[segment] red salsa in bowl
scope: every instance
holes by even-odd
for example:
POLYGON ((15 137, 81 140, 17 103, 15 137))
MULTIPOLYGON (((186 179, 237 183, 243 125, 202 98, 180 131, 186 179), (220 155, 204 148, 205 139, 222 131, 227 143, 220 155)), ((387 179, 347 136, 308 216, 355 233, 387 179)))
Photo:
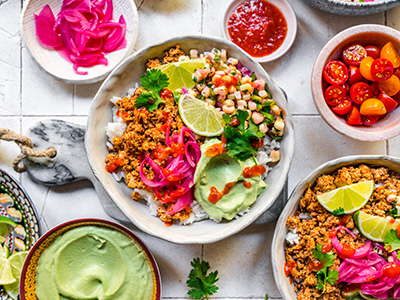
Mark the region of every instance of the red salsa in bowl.
POLYGON ((262 57, 270 54, 274 52, 282 45, 287 33, 287 23, 283 14, 275 5, 263 0, 247 0, 237 7, 232 13, 229 18, 228 25, 228 29, 229 35, 232 41, 251 55, 255 57, 262 57))
POLYGON ((291 6, 287 0, 233 0, 229 5, 225 13, 222 24, 223 33, 226 39, 230 40, 245 51, 259 62, 264 62, 271 61, 280 57, 288 51, 293 43, 297 32, 297 23, 296 16, 291 6))

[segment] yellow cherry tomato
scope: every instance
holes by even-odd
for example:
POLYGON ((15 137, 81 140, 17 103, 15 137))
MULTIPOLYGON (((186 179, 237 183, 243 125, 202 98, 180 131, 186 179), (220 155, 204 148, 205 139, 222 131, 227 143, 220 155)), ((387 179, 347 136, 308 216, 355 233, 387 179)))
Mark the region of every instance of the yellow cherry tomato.
POLYGON ((380 81, 378 82, 378 86, 379 90, 385 92, 387 95, 392 96, 396 95, 400 90, 400 80, 396 75, 392 75, 389 79, 382 81, 380 81))
POLYGON ((371 74, 371 66, 374 60, 372 57, 367 56, 361 61, 360 68, 361 75, 366 79, 371 81, 375 81, 371 74))
POLYGON ((392 62, 394 68, 398 68, 400 65, 400 54, 399 52, 395 47, 392 42, 387 42, 382 48, 380 53, 380 57, 388 60, 391 62, 392 62))
POLYGON ((360 108, 360 113, 363 115, 370 116, 383 115, 387 112, 383 102, 375 98, 371 98, 363 102, 360 108))

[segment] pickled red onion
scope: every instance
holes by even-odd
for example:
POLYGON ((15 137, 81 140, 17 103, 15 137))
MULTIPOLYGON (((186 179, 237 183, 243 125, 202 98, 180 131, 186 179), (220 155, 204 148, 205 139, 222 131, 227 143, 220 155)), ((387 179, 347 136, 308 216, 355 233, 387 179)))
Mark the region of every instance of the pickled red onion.
POLYGON ((126 47, 126 23, 122 14, 117 22, 112 20, 113 12, 113 7, 112 0, 64 0, 62 7, 56 19, 49 5, 45 6, 38 15, 34 15, 36 27, 36 34, 40 43, 44 46, 58 51, 70 61, 73 63, 73 68, 77 74, 84 75, 89 74, 78 70, 79 67, 91 67, 97 65, 108 65, 108 61, 104 54, 106 54, 126 47))
POLYGON ((166 131, 166 146, 171 147, 173 143, 185 145, 183 153, 179 153, 176 157, 171 156, 167 159, 165 168, 161 168, 146 152, 145 158, 141 163, 139 171, 143 183, 152 188, 158 199, 163 203, 173 203, 166 213, 168 215, 172 215, 190 206, 194 198, 193 194, 194 178, 196 167, 201 155, 200 147, 197 142, 193 133, 189 128, 183 127, 179 133, 170 137, 169 132, 169 127, 166 131), (147 164, 152 169, 155 175, 152 181, 145 175, 144 168, 147 164))

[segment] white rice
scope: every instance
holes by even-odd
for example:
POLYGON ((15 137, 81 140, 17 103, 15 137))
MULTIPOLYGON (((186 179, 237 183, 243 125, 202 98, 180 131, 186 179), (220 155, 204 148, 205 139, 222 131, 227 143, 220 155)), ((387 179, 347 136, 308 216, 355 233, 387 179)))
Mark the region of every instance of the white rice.
MULTIPOLYGON (((122 98, 113 96, 110 100, 114 105, 112 109, 113 121, 108 123, 106 129, 106 133, 108 138, 107 145, 108 149, 112 149, 112 142, 113 138, 122 136, 126 128, 126 124, 124 123, 122 118, 115 115, 118 110, 116 102, 122 98)), ((262 179, 265 180, 271 168, 268 164, 272 160, 268 157, 272 150, 278 150, 280 147, 280 143, 265 136, 263 146, 259 148, 255 156, 259 164, 265 167, 267 171, 262 175, 262 179)), ((218 223, 222 221, 222 219, 214 219, 209 216, 195 199, 191 204, 192 212, 189 218, 183 221, 180 221, 180 225, 189 225, 195 222, 207 219, 211 219, 213 221, 218 223)), ((139 189, 134 189, 135 192, 138 192, 147 203, 149 207, 150 214, 157 217, 157 209, 162 203, 156 200, 153 193, 139 189)), ((125 180, 125 171, 120 171, 112 174, 116 181, 125 180)), ((236 214, 235 219, 239 219, 250 210, 246 209, 236 214)), ((132 88, 127 91, 127 95, 133 95, 136 88, 140 85, 136 83, 134 88, 132 88)), ((298 242, 298 235, 297 237, 297 244, 298 242)))

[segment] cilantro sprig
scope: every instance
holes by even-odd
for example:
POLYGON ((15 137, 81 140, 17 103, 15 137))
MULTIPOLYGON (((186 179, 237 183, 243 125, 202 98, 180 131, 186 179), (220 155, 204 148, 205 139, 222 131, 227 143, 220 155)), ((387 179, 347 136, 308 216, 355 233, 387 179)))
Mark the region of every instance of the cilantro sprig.
POLYGON ((316 272, 317 277, 318 281, 318 286, 317 284, 316 289, 322 290, 322 295, 326 289, 326 282, 332 285, 336 284, 339 277, 339 271, 331 269, 329 271, 328 268, 334 264, 335 260, 335 254, 331 251, 327 253, 322 253, 322 246, 320 243, 312 252, 315 258, 320 261, 323 265, 322 269, 316 272))
POLYGON ((386 233, 385 238, 384 236, 385 249, 390 252, 398 250, 400 250, 400 240, 397 236, 397 232, 395 229, 391 229, 390 231, 386 233))
POLYGON ((229 114, 224 114, 223 117, 225 124, 224 133, 227 143, 226 147, 228 151, 228 155, 242 161, 250 158, 254 158, 254 154, 258 151, 251 146, 251 140, 263 137, 265 134, 259 131, 258 127, 256 126, 252 120, 248 120, 249 127, 246 130, 245 126, 245 122, 249 115, 247 111, 242 110, 238 110, 236 114, 232 116, 227 115, 229 114), (240 124, 236 127, 231 127, 230 122, 233 118, 237 118, 240 124))
POLYGON ((338 216, 345 215, 344 208, 340 207, 336 209, 331 213, 335 216, 338 216))
POLYGON ((143 91, 138 98, 135 103, 135 107, 145 107, 151 112, 158 108, 159 103, 165 103, 160 96, 160 91, 164 88, 168 87, 169 83, 169 79, 167 75, 163 73, 158 69, 148 69, 145 75, 141 77, 140 82, 141 86, 147 91, 143 91))
POLYGON ((194 299, 209 299, 208 296, 215 294, 219 288, 215 284, 219 279, 217 278, 218 274, 218 271, 215 271, 207 275, 207 273, 210 268, 210 266, 208 262, 196 258, 190 263, 193 268, 190 272, 189 277, 186 283, 189 288, 192 288, 188 292, 189 296, 194 299))

